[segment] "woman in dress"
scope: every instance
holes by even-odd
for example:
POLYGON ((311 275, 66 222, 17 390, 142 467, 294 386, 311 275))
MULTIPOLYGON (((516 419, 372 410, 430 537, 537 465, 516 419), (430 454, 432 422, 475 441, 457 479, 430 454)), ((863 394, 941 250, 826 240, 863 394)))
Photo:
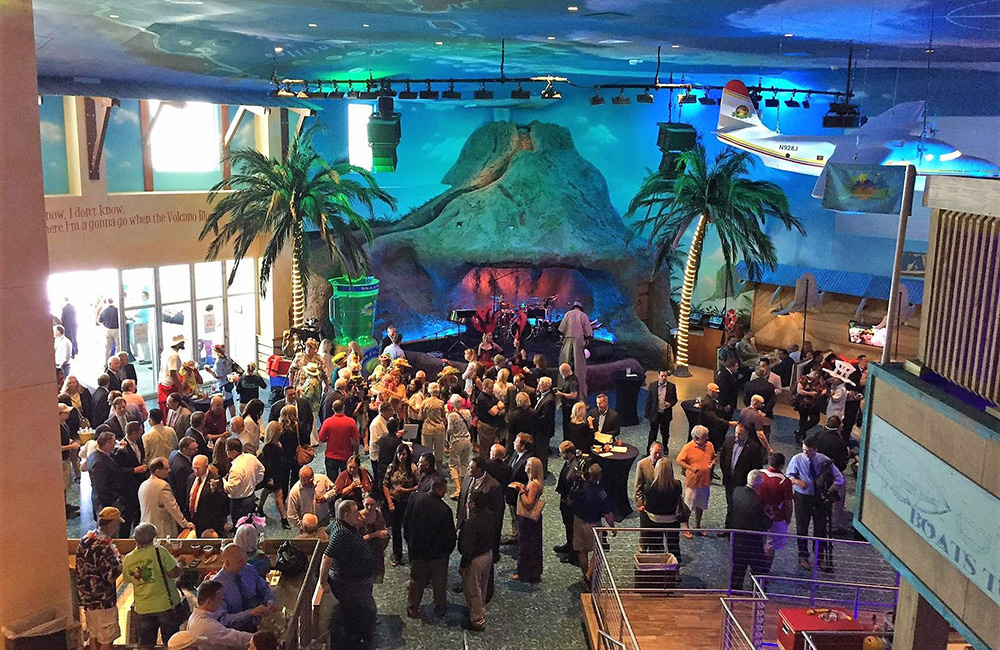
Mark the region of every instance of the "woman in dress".
POLYGON ((363 495, 370 493, 372 489, 372 478, 370 473, 362 467, 359 456, 355 453, 349 457, 346 467, 336 478, 334 484, 338 499, 350 499, 356 502, 359 509, 363 508, 363 495))
POLYGON ((331 383, 337 375, 338 368, 333 360, 334 352, 334 344, 332 340, 324 339, 320 344, 318 356, 321 360, 321 367, 326 377, 328 377, 331 383))
POLYGON ((449 447, 449 466, 454 488, 451 498, 455 500, 459 499, 462 484, 467 474, 472 452, 471 432, 469 426, 471 422, 471 411, 463 407, 463 401, 461 395, 452 395, 449 399, 446 420, 446 440, 449 447))
POLYGON ((284 469, 283 454, 283 427, 281 422, 270 422, 266 427, 263 445, 258 453, 258 457, 264 468, 264 477, 259 487, 263 488, 260 500, 257 507, 258 516, 264 516, 264 508, 268 495, 273 492, 280 519, 284 528, 290 528, 287 520, 285 506, 285 496, 288 490, 281 483, 284 469))
POLYGON ((514 483, 514 487, 518 490, 517 516, 518 528, 517 547, 518 551, 516 572, 509 577, 514 580, 535 583, 540 581, 543 568, 542 553, 542 523, 540 510, 545 504, 541 500, 544 476, 542 463, 538 458, 532 457, 526 463, 527 484, 514 483))
POLYGON ((418 479, 416 466, 412 461, 412 453, 409 446, 401 443, 397 448, 393 458, 386 472, 383 482, 383 490, 386 503, 390 513, 392 532, 392 566, 396 568, 402 560, 403 543, 402 526, 409 498, 418 490, 418 479))
POLYGON ((464 381, 464 391, 467 396, 471 396, 474 388, 478 370, 479 363, 477 359, 477 355, 474 349, 469 348, 465 350, 464 357, 467 363, 466 367, 461 376, 464 381))
POLYGON ((582 401, 578 401, 572 406, 570 421, 565 430, 565 439, 574 443, 575 447, 585 453, 590 453, 592 445, 594 444, 594 433, 587 421, 587 408, 586 403, 582 401))
POLYGON ((678 562, 681 560, 679 540, 679 532, 680 523, 678 514, 681 504, 682 485, 674 477, 673 465, 669 458, 663 457, 656 462, 653 481, 644 487, 644 510, 650 521, 650 527, 674 531, 656 535, 650 535, 645 547, 647 553, 661 553, 665 550, 675 556, 678 562))
POLYGON ((375 559, 375 582, 379 584, 383 582, 385 570, 385 551, 389 542, 389 532, 387 528, 385 518, 374 494, 366 494, 364 498, 364 508, 362 512, 362 533, 365 541, 371 546, 375 559))
POLYGON ((246 447, 248 441, 252 442, 254 449, 260 448, 261 427, 261 423, 265 405, 260 399, 253 399, 244 405, 242 415, 244 422, 244 435, 240 437, 244 442, 244 447, 246 447))
POLYGON ((801 444, 810 430, 819 423, 820 417, 828 392, 827 384, 821 373, 821 364, 820 360, 815 360, 808 368, 808 372, 800 378, 796 388, 796 395, 793 405, 799 414, 799 426, 795 433, 796 444, 801 444))

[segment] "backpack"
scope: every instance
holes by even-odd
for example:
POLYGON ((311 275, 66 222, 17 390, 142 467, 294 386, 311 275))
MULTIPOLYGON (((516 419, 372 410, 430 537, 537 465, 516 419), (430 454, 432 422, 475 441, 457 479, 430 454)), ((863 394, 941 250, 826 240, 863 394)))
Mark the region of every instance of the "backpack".
POLYGON ((276 567, 284 576, 293 577, 301 574, 307 570, 309 561, 306 555, 290 540, 285 540, 278 549, 276 567))

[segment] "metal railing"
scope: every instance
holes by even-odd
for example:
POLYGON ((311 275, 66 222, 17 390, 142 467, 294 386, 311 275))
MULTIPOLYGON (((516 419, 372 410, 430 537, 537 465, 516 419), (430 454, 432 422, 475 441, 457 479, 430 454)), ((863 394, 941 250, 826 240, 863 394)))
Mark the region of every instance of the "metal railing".
POLYGON ((765 619, 776 616, 779 607, 832 606, 848 609, 856 619, 867 615, 876 619, 896 606, 899 575, 868 542, 727 530, 707 530, 688 539, 679 531, 659 529, 617 528, 613 537, 608 528, 597 528, 591 596, 598 623, 601 650, 640 650, 622 596, 647 595, 721 595, 723 615, 723 649, 758 648, 775 640, 775 630, 765 630, 765 619), (666 556, 668 552, 681 560, 675 564, 666 556))

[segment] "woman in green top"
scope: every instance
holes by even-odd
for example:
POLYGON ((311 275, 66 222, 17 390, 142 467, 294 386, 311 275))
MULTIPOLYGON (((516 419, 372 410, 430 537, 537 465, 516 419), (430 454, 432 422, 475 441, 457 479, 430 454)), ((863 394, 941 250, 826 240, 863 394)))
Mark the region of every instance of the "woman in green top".
POLYGON ((157 533, 155 525, 144 523, 136 527, 133 536, 137 547, 125 556, 122 563, 123 574, 133 587, 135 624, 140 650, 151 650, 156 643, 158 632, 165 642, 180 629, 187 617, 188 610, 174 580, 182 572, 174 557, 168 551, 153 543, 157 533))

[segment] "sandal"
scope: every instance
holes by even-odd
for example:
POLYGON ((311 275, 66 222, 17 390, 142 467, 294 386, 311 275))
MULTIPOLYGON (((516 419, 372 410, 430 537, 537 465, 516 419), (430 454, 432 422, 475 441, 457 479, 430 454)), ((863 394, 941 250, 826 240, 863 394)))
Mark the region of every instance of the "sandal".
POLYGON ((399 565, 399 561, 395 559, 392 559, 391 562, 391 566, 394 567, 398 567, 399 565))
POLYGON ((509 576, 511 580, 519 581, 521 579, 520 578, 519 574, 515 573, 509 576))
POLYGON ((693 539, 693 534, 690 530, 686 530, 682 533, 686 539, 693 539))

